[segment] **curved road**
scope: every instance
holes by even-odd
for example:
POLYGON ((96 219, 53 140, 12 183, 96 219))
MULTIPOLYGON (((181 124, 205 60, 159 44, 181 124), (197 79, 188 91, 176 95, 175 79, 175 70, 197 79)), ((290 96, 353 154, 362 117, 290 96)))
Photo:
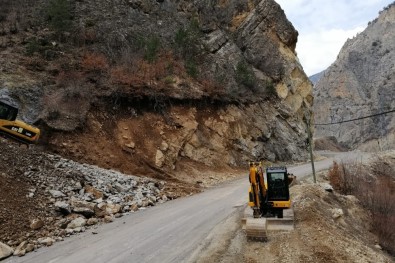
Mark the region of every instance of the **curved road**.
MULTIPOLYGON (((110 224, 103 225, 94 230, 98 234, 92 234, 92 228, 84 233, 68 238, 64 241, 55 243, 52 247, 41 248, 35 252, 29 253, 22 258, 13 257, 3 261, 9 263, 19 262, 40 263, 48 263, 113 262, 186 262, 190 261, 191 256, 212 229, 228 217, 247 201, 248 179, 244 178, 223 184, 196 195, 171 201, 121 218, 110 224)), ((332 163, 334 157, 338 160, 344 160, 346 156, 354 160, 360 158, 361 154, 345 153, 338 153, 327 159, 315 163, 317 171, 327 169, 332 163)), ((295 174, 299 180, 311 174, 311 164, 304 164, 289 169, 290 172, 295 174)))

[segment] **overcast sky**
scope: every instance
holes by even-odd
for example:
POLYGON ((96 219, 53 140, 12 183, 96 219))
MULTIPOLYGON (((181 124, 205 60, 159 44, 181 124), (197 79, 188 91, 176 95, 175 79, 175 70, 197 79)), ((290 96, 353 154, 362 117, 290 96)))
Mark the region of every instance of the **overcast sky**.
POLYGON ((366 28, 368 23, 377 17, 382 9, 395 0, 296 0, 275 0, 284 10, 287 17, 298 31, 299 35, 296 49, 300 61, 307 75, 310 76, 323 70, 330 66, 335 60, 341 48, 347 39, 352 37, 366 28))

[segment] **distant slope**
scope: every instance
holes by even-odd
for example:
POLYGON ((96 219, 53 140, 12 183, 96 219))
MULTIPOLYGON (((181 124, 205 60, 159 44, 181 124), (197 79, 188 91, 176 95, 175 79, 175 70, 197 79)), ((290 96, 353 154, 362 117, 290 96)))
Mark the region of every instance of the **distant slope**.
POLYGON ((313 84, 314 85, 318 82, 323 75, 325 71, 325 70, 322 71, 313 75, 309 77, 310 80, 313 84))
MULTIPOLYGON (((395 109, 395 48, 394 44, 395 34, 395 2, 382 11, 377 19, 370 23, 365 31, 345 43, 334 64, 326 70, 325 75, 319 80, 314 89, 315 100, 314 111, 316 124, 330 123, 353 119, 395 109)), ((335 136, 340 143, 348 147, 356 148, 368 142, 367 151, 376 148, 383 149, 393 147, 395 143, 394 137, 395 127, 395 114, 389 114, 335 125, 316 126, 316 137, 327 136, 335 136)))

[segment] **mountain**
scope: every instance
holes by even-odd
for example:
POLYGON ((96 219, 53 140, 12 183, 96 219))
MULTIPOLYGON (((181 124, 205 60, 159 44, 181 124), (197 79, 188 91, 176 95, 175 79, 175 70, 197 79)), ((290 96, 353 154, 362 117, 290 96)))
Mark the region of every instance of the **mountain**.
POLYGON ((306 146, 307 132, 306 118, 311 118, 312 86, 296 57, 295 49, 298 34, 279 5, 272 0, 228 1, 139 0, 121 1, 94 0, 74 1, 26 1, 1 1, 0 54, 0 98, 19 106, 22 119, 38 124, 44 130, 41 144, 45 149, 76 160, 137 174, 165 174, 183 169, 182 164, 215 167, 245 165, 248 160, 304 160, 307 155, 306 146))
POLYGON ((395 34, 395 2, 381 11, 378 18, 371 22, 365 30, 352 39, 347 40, 340 52, 336 61, 328 68, 315 86, 314 91, 315 100, 314 111, 316 124, 324 124, 355 119, 359 120, 339 124, 316 126, 316 137, 327 136, 335 136, 340 143, 348 147, 355 148, 359 147, 367 150, 391 148, 395 143, 395 117, 394 113, 382 114, 381 113, 395 109, 395 48, 394 44, 395 34), (376 114, 380 115, 374 117, 362 118, 376 114))
POLYGON ((314 84, 312 85, 315 85, 323 75, 325 71, 326 70, 322 71, 311 76, 309 76, 309 80, 314 84))

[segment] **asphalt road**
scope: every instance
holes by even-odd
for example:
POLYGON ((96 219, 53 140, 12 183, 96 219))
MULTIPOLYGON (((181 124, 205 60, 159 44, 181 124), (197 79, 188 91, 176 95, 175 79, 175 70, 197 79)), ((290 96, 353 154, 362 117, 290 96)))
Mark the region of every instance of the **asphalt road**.
MULTIPOLYGON (((13 257, 3 261, 9 263, 13 262, 46 263, 59 263, 104 262, 108 263, 129 262, 188 262, 191 256, 214 227, 219 224, 232 214, 237 208, 247 202, 248 180, 246 171, 246 177, 207 190, 203 193, 165 203, 118 219, 113 223, 100 226, 96 229, 89 229, 84 233, 68 238, 62 242, 58 242, 50 247, 42 248, 23 257, 13 257), (98 234, 92 234, 93 230, 98 234)), ((359 154, 342 153, 316 163, 316 171, 327 169, 332 163, 334 157, 338 160, 345 160, 346 156, 352 159, 358 159, 359 154)), ((305 164, 288 169, 295 174, 299 180, 311 174, 311 164, 305 164)))

